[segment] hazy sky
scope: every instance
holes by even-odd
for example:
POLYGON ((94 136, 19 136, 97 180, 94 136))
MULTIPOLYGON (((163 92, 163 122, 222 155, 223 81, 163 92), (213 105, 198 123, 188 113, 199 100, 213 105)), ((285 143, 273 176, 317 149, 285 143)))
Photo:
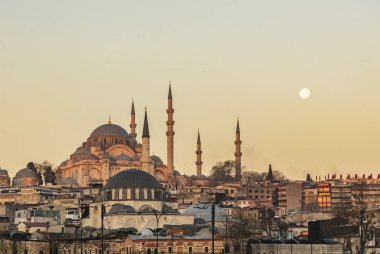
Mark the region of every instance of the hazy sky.
POLYGON ((303 1, 220 1, 162 1, 0 1, 0 165, 9 170, 12 176, 28 162, 48 160, 57 165, 68 157, 84 141, 97 126, 106 123, 110 114, 113 122, 128 129, 131 100, 135 100, 138 123, 137 130, 141 138, 144 105, 148 108, 151 139, 151 151, 166 161, 166 114, 168 81, 172 81, 175 112, 175 167, 184 173, 194 175, 197 128, 201 133, 204 165, 203 170, 207 175, 216 162, 233 158, 236 118, 240 117, 243 155, 241 163, 251 170, 266 170, 269 163, 292 179, 304 178, 308 171, 314 176, 335 172, 380 173, 380 1, 303 1), (309 87, 312 93, 309 99, 301 100, 297 94, 302 87, 309 87))

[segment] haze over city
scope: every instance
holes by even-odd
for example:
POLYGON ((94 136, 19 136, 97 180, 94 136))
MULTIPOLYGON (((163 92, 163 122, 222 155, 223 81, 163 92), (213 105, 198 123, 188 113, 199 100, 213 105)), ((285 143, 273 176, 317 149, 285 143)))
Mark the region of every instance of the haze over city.
POLYGON ((217 161, 234 160, 235 123, 239 116, 242 142, 242 164, 250 170, 267 171, 268 163, 291 179, 304 179, 307 173, 323 176, 328 173, 377 173, 379 169, 380 139, 379 102, 380 60, 380 3, 376 1, 335 1, 323 2, 287 1, 267 2, 245 1, 207 1, 201 3, 194 1, 149 1, 127 2, 83 1, 9 1, 0 3, 0 165, 13 175, 29 162, 48 160, 57 166, 79 147, 96 127, 107 122, 110 114, 112 122, 129 130, 132 97, 135 101, 138 139, 141 139, 144 107, 148 106, 151 152, 166 159, 166 115, 168 84, 172 83, 175 123, 174 152, 176 169, 188 175, 195 174, 195 157, 197 130, 201 131, 203 155, 203 171, 206 175, 217 161), (306 99, 301 99, 298 92, 303 88, 309 88, 312 94, 306 99))

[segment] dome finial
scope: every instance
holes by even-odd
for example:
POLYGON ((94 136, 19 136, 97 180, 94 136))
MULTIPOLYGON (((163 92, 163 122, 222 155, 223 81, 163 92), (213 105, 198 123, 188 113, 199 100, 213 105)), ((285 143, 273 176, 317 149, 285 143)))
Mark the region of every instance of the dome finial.
POLYGON ((109 117, 108 124, 112 124, 111 120, 111 116, 109 114, 109 117))

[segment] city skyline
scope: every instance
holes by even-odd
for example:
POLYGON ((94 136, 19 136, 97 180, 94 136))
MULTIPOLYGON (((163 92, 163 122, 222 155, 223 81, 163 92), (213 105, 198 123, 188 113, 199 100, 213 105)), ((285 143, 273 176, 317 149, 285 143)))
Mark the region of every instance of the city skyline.
POLYGON ((0 103, 0 165, 13 175, 30 161, 38 162, 48 160, 57 166, 81 145, 95 128, 107 122, 110 114, 112 122, 123 127, 129 132, 130 110, 133 97, 135 103, 138 138, 141 142, 144 106, 148 108, 151 139, 151 152, 160 156, 166 164, 166 102, 169 79, 172 83, 174 106, 174 148, 175 167, 183 174, 196 174, 197 132, 199 128, 202 141, 203 174, 208 174, 217 161, 234 160, 236 119, 240 119, 242 146, 242 165, 251 170, 266 171, 269 164, 292 179, 304 179, 307 173, 314 175, 356 173, 377 174, 379 170, 380 121, 376 117, 380 107, 377 97, 379 92, 380 34, 378 29, 380 4, 376 2, 334 1, 328 4, 291 1, 287 3, 221 2, 209 1, 200 8, 193 2, 173 3, 168 1, 149 3, 153 8, 145 8, 148 2, 115 5, 94 1, 92 5, 72 2, 60 2, 40 4, 24 2, 24 9, 9 1, 0 4, 0 92, 2 96, 0 103), (304 86, 311 90, 311 97, 302 101, 298 93, 304 86))

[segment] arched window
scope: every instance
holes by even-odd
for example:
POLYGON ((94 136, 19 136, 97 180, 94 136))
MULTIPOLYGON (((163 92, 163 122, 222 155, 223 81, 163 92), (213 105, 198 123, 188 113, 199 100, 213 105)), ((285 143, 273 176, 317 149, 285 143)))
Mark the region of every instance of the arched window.
POLYGON ((135 199, 139 199, 140 195, 138 194, 140 194, 139 189, 136 189, 134 190, 135 194, 135 199))
POLYGON ((116 189, 112 189, 112 192, 113 200, 118 200, 118 190, 116 189))
POLYGON ((111 190, 107 190, 106 193, 106 199, 108 200, 112 200, 112 194, 111 190))
POLYGON ((148 190, 146 189, 142 190, 144 191, 144 199, 148 199, 148 190))
POLYGON ((144 190, 145 189, 139 189, 139 199, 141 200, 145 199, 144 190))
POLYGON ((120 188, 119 191, 119 198, 117 199, 122 200, 123 200, 123 189, 120 188))
POLYGON ((128 188, 127 191, 127 199, 131 199, 132 198, 131 195, 131 189, 128 188))
POLYGON ((154 196, 155 200, 161 200, 161 194, 160 190, 155 190, 155 195, 154 196))
POLYGON ((147 190, 147 199, 151 200, 152 198, 152 193, 153 193, 151 189, 147 189, 146 192, 147 190))

